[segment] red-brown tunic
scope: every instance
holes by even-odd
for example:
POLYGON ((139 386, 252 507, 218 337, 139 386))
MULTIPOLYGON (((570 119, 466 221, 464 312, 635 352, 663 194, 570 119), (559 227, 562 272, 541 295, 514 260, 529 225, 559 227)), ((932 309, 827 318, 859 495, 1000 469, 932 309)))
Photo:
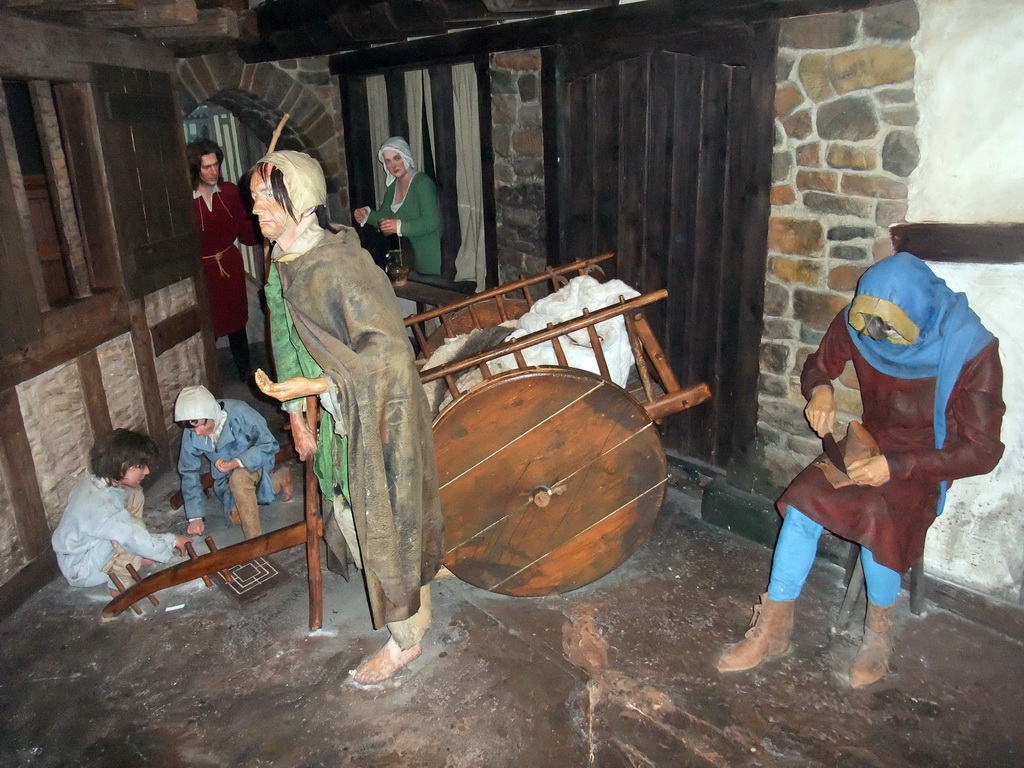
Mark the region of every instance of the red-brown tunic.
POLYGON ((851 485, 835 490, 818 467, 810 465, 798 475, 776 503, 782 515, 789 504, 840 537, 868 547, 877 563, 903 574, 923 555, 926 532, 936 517, 940 481, 987 473, 995 467, 1004 451, 999 432, 1005 407, 1001 397, 1002 373, 996 338, 964 365, 946 406, 947 432, 943 449, 934 448, 933 413, 936 378, 902 379, 882 374, 866 362, 851 340, 843 311, 831 323, 817 351, 809 356, 801 374, 801 389, 806 398, 816 386, 828 385, 839 376, 848 360, 852 360, 857 374, 863 405, 863 423, 888 461, 891 479, 880 487, 851 485))
POLYGON ((243 260, 240 250, 235 243, 236 238, 246 245, 256 245, 263 242, 253 220, 244 209, 237 186, 229 182, 219 181, 219 191, 213 195, 212 211, 201 196, 194 197, 194 208, 208 290, 214 337, 219 337, 239 330, 245 326, 248 318, 248 307, 243 260), (219 261, 213 255, 221 253, 219 261))

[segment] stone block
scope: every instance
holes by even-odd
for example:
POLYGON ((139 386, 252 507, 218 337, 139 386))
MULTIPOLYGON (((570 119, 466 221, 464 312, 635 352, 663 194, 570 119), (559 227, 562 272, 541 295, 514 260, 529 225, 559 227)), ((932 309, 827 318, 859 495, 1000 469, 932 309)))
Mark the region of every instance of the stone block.
POLYGON ((877 46, 868 48, 837 53, 832 57, 829 68, 831 83, 837 93, 842 94, 910 81, 913 77, 915 70, 915 55, 910 47, 877 46))
POLYGON ((828 283, 830 289, 837 291, 851 293, 855 291, 857 283, 860 277, 869 265, 860 266, 846 265, 835 267, 829 272, 828 283))
POLYGON ((792 52, 781 49, 777 51, 775 71, 775 79, 777 83, 785 82, 789 79, 792 73, 798 57, 792 52))
POLYGON ((543 136, 540 131, 532 130, 526 131, 513 131, 512 136, 512 147, 514 151, 524 155, 536 157, 542 157, 544 148, 543 141, 543 136))
POLYGON ((812 190, 828 192, 837 192, 839 188, 839 175, 831 171, 818 171, 802 170, 797 172, 796 177, 796 188, 802 191, 808 191, 812 190))
POLYGON ((876 90, 874 94, 879 103, 883 105, 906 105, 915 103, 916 96, 912 88, 899 87, 893 88, 885 88, 876 90))
POLYGON ((809 110, 801 110, 783 119, 782 124, 788 137, 798 140, 804 139, 811 135, 813 127, 811 114, 809 110))
POLYGON ((789 369, 789 359, 790 351, 785 345, 774 343, 763 343, 760 348, 760 368, 762 372, 779 375, 785 375, 789 369))
POLYGON ((845 241, 859 239, 873 238, 877 235, 875 227, 839 226, 829 228, 826 235, 828 240, 833 241, 845 241))
POLYGON ((515 156, 512 161, 512 168, 517 179, 524 182, 533 181, 542 181, 544 178, 544 164, 542 158, 535 158, 519 156, 515 156))
POLYGON ((819 260, 792 258, 777 256, 769 256, 769 268, 772 274, 778 277, 780 281, 790 285, 802 284, 807 285, 817 285, 821 275, 821 266, 819 260))
POLYGON ((843 193, 853 195, 881 199, 907 199, 907 186, 904 182, 873 175, 859 175, 847 173, 843 174, 841 187, 843 193))
POLYGON ((872 146, 859 146, 840 143, 829 143, 826 153, 826 164, 832 168, 866 171, 875 169, 878 165, 878 157, 877 150, 872 146))
POLYGON ((491 58, 491 66, 507 69, 524 71, 533 70, 539 70, 541 66, 541 55, 539 49, 522 49, 514 51, 506 51, 493 54, 491 58))
POLYGON ((212 54, 202 57, 216 84, 217 91, 237 88, 242 76, 244 64, 234 51, 212 54))
POLYGON ((917 4, 911 0, 900 2, 875 8, 869 8, 864 11, 862 22, 862 33, 866 37, 892 41, 909 40, 917 33, 920 27, 920 18, 917 4))
POLYGON ((520 128, 535 129, 542 129, 543 125, 542 118, 542 109, 539 103, 522 104, 518 111, 517 123, 520 128))
POLYGON ((518 87, 516 73, 503 69, 498 69, 492 68, 490 72, 490 86, 492 95, 499 94, 504 94, 518 96, 518 87))
POLYGON ((865 219, 870 219, 872 212, 871 200, 857 199, 845 196, 818 192, 808 192, 803 195, 804 204, 807 208, 818 213, 840 215, 850 215, 865 219))
POLYGON ((770 192, 770 203, 774 206, 783 206, 793 204, 796 200, 796 192, 792 185, 785 184, 779 184, 772 186, 770 192))
POLYGON ((788 394, 790 387, 789 375, 773 375, 762 370, 759 379, 759 392, 766 395, 774 397, 783 397, 788 394))
POLYGON ((855 13, 833 13, 784 19, 780 25, 779 46, 783 48, 816 49, 841 48, 853 44, 857 38, 858 18, 855 13))
POLYGON ((492 120, 493 124, 502 124, 511 126, 515 124, 518 106, 518 98, 515 94, 505 93, 500 93, 492 96, 491 100, 492 120))
POLYGON ((523 103, 529 103, 538 101, 540 91, 539 82, 539 78, 536 73, 532 72, 518 76, 517 83, 519 97, 523 103))
POLYGON ((907 206, 906 201, 894 200, 882 200, 878 202, 875 213, 875 222, 880 227, 888 229, 892 224, 902 222, 906 220, 907 206))
POLYGON ((768 280, 765 285, 764 308, 764 313, 766 317, 781 317, 789 313, 790 305, 790 292, 787 288, 776 282, 768 280))
POLYGON ((829 74, 829 57, 823 54, 808 54, 801 58, 798 65, 798 75, 799 81, 809 98, 816 102, 821 102, 834 97, 836 93, 829 74))
POLYGON ((847 261, 855 261, 857 262, 866 261, 869 257, 868 251, 864 247, 847 244, 840 244, 838 245, 832 245, 829 249, 828 254, 830 258, 847 261))
POLYGON ((815 220, 804 220, 772 216, 769 222, 768 243, 769 250, 795 255, 813 256, 819 253, 824 242, 821 223, 815 220))
POLYGON ((878 133, 879 123, 873 103, 867 97, 853 96, 839 99, 819 106, 816 118, 817 134, 824 139, 844 141, 862 141, 872 138, 878 133))
POLYGON ((797 332, 798 324, 796 321, 780 317, 766 317, 764 321, 764 326, 762 338, 766 340, 782 340, 795 338, 797 332))
POLYGON ((920 117, 918 109, 915 105, 904 105, 902 106, 884 107, 882 111, 882 119, 889 125, 900 127, 914 127, 919 121, 920 117))
POLYGON ((793 156, 792 152, 783 150, 774 152, 772 158, 772 179, 773 183, 778 183, 788 181, 793 165, 793 156))
POLYGON ((920 161, 920 149, 915 135, 909 131, 891 131, 885 138, 881 154, 883 168, 893 174, 904 178, 909 177, 920 161))
POLYGON ((806 100, 802 91, 793 84, 783 83, 777 87, 774 104, 776 117, 783 118, 791 114, 806 100))
POLYGON ((795 153, 797 165, 804 168, 816 168, 821 166, 820 152, 821 145, 817 142, 810 142, 797 147, 795 153))
POLYGON ((850 301, 847 297, 831 293, 797 287, 793 294, 793 316, 805 325, 824 332, 835 316, 850 301))

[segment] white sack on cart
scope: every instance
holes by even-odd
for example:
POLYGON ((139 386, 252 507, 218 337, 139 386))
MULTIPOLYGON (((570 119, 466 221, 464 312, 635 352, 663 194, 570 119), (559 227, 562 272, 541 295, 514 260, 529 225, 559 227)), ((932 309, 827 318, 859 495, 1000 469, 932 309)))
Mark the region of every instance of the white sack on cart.
MULTIPOLYGON (((584 308, 592 313, 600 309, 618 303, 620 298, 630 299, 641 294, 619 279, 601 283, 586 274, 575 278, 557 292, 539 300, 517 322, 517 329, 510 334, 506 342, 546 328, 549 323, 556 324, 582 316, 584 308)), ((612 380, 625 388, 634 360, 623 318, 619 316, 597 324, 596 329, 612 380)), ((585 328, 559 338, 569 367, 579 368, 595 373, 600 373, 590 341, 588 332, 585 328)), ((545 342, 522 351, 528 366, 554 366, 558 364, 552 343, 545 342)), ((492 368, 495 372, 515 368, 516 364, 510 355, 495 361, 492 368)))

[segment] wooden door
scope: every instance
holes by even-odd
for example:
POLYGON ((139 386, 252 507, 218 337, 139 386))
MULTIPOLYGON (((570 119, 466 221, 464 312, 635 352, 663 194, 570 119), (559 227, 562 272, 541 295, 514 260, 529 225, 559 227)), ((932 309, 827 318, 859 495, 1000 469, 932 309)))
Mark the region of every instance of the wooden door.
POLYGON ((664 422, 663 433, 667 449, 722 468, 751 444, 755 433, 758 360, 762 321, 773 114, 775 29, 771 26, 751 34, 723 60, 672 50, 647 51, 611 61, 594 70, 574 63, 565 55, 558 77, 557 146, 557 261, 566 262, 611 250, 617 252, 617 276, 644 293, 668 287, 669 300, 647 313, 681 383, 708 382, 714 394, 710 402, 664 422))

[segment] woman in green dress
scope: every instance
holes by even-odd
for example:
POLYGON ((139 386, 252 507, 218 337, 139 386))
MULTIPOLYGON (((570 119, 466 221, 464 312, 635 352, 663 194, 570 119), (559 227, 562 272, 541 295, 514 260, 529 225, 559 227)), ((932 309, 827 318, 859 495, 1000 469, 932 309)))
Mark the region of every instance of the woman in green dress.
POLYGON ((436 188, 432 179, 424 173, 416 171, 409 144, 402 137, 391 137, 384 142, 377 153, 385 171, 387 189, 380 207, 373 211, 367 206, 354 210, 354 220, 361 226, 368 224, 378 228, 381 232, 408 238, 413 249, 415 271, 427 275, 440 275, 441 269, 440 216, 436 188))

